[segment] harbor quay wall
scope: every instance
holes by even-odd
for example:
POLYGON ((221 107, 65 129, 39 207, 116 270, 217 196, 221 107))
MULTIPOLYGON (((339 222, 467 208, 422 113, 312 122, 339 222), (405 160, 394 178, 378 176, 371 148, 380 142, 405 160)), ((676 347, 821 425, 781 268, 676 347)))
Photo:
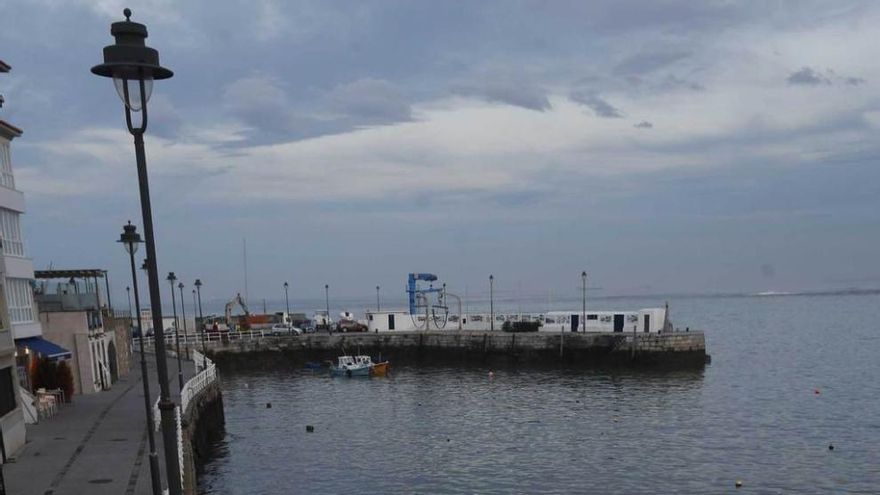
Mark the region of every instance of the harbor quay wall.
POLYGON ((364 353, 390 360, 394 363, 457 362, 469 362, 491 364, 554 364, 596 366, 621 364, 625 365, 687 367, 703 366, 709 361, 704 333, 699 331, 643 334, 609 333, 552 333, 546 332, 512 333, 496 331, 444 331, 404 331, 373 333, 358 333, 308 334, 297 336, 269 337, 252 340, 235 340, 212 342, 208 351, 219 364, 226 366, 235 365, 237 355, 245 356, 254 353, 276 354, 285 361, 297 364, 313 361, 335 361, 340 354, 364 353))
POLYGON ((225 421, 220 383, 218 379, 209 385, 190 401, 181 418, 181 430, 183 442, 183 494, 188 495, 196 495, 198 472, 210 456, 210 444, 214 439, 222 438, 225 421))

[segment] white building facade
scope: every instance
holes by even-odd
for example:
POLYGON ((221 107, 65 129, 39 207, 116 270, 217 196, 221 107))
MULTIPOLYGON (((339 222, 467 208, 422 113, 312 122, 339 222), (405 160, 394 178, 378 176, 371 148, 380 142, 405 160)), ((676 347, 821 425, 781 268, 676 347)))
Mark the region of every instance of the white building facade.
MULTIPOLYGON (((20 329, 24 335, 40 335, 40 325, 34 321, 33 297, 29 280, 33 279, 33 264, 25 255, 18 217, 24 210, 23 196, 15 187, 11 161, 10 142, 22 134, 21 130, 0 119, 0 243, 2 251, 0 258, 0 429, 2 434, 3 452, 10 456, 23 447, 26 439, 26 430, 19 389, 19 380, 16 362, 16 324, 23 324, 20 329), (16 310, 13 315, 13 301, 16 310)), ((8 65, 0 60, 0 73, 6 73, 11 69, 8 65)), ((0 95, 0 106, 2 106, 2 95, 0 95)))

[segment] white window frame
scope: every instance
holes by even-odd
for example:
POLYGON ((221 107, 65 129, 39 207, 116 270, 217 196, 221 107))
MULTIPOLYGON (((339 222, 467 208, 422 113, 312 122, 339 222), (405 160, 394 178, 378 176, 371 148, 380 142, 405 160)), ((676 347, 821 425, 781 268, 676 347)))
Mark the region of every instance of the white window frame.
POLYGON ((0 208, 0 240, 2 240, 3 253, 10 256, 25 257, 25 248, 21 232, 20 219, 20 213, 4 208, 0 208))
POLYGON ((30 323, 34 321, 34 313, 33 292, 30 280, 17 278, 6 278, 6 290, 8 313, 12 324, 30 323))
POLYGON ((1 185, 10 189, 15 189, 15 182, 12 168, 11 157, 10 144, 7 142, 0 141, 0 185, 1 185))

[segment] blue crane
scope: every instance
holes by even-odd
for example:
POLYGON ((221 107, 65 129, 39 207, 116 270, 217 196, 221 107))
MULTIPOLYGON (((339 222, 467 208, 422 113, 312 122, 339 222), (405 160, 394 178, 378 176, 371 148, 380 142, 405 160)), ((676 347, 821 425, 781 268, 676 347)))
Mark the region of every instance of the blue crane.
POLYGON ((430 286, 426 288, 419 287, 418 283, 419 281, 432 282, 439 280, 436 275, 428 273, 409 273, 408 278, 407 291, 409 298, 409 310, 411 315, 416 314, 416 308, 417 294, 438 293, 443 291, 443 289, 430 286))

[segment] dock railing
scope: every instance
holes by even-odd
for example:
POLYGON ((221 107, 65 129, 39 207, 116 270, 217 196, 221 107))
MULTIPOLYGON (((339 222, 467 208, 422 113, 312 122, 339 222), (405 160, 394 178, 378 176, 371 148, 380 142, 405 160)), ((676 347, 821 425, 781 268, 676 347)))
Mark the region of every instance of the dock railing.
MULTIPOLYGON (((214 342, 245 341, 252 340, 258 340, 264 337, 272 334, 271 330, 266 329, 264 330, 253 330, 229 332, 205 332, 204 339, 207 343, 214 342)), ((187 334, 181 332, 180 337, 180 343, 183 345, 199 345, 203 342, 201 333, 195 333, 191 332, 187 334)), ((176 344, 177 340, 174 332, 164 334, 165 345, 176 344)), ((144 344, 146 348, 154 347, 155 343, 155 337, 152 335, 143 337, 144 344)), ((139 349, 138 339, 134 337, 132 346, 139 349)))
MULTIPOLYGON (((177 436, 178 458, 180 463, 181 483, 183 483, 184 469, 184 454, 182 430, 182 417, 187 411, 189 406, 206 388, 217 380, 218 376, 215 364, 198 350, 192 350, 192 359, 198 371, 195 376, 185 382, 180 395, 181 404, 175 408, 175 412, 177 436)), ((158 397, 153 406, 153 430, 159 432, 161 427, 159 403, 158 397)), ((147 344, 145 341, 145 346, 153 343, 147 344)))

